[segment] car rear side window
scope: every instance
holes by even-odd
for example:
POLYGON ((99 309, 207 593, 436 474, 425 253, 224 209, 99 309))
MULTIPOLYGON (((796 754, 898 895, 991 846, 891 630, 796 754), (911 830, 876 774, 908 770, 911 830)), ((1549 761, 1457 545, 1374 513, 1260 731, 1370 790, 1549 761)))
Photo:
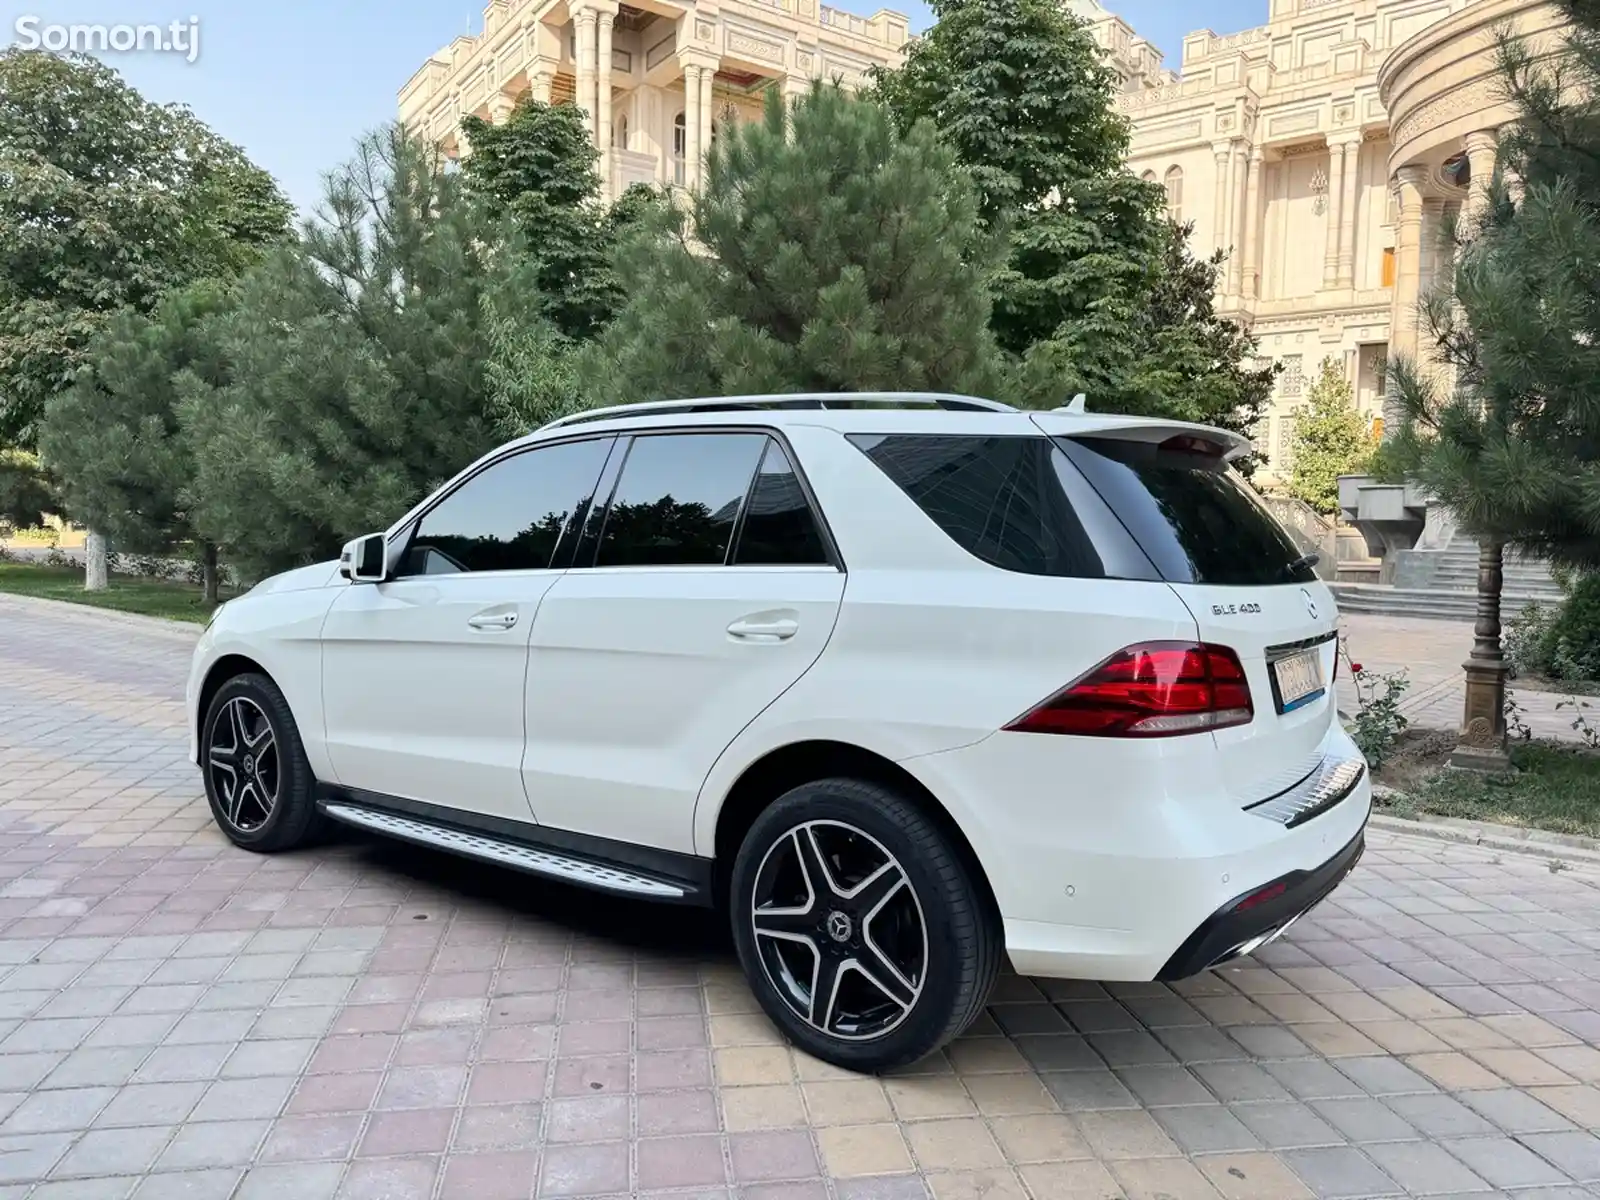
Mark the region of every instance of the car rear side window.
POLYGON ((548 569, 567 524, 586 509, 614 438, 601 437, 534 448, 497 461, 460 485, 423 516, 402 563, 401 575, 436 575, 486 571, 548 569))
POLYGON ((1086 578, 1106 578, 1105 564, 1064 491, 1057 473, 1060 453, 1044 436, 900 435, 852 435, 851 440, 955 542, 982 561, 1006 570, 1033 575, 1086 578))
POLYGON ((1201 450, 1180 439, 1157 443, 1105 437, 1059 438, 1063 450, 1107 502, 1167 582, 1243 586, 1263 586, 1315 580, 1314 570, 1302 561, 1302 551, 1265 508, 1249 486, 1218 454, 1201 450))
POLYGON ((745 507, 732 560, 733 565, 825 565, 830 560, 819 522, 784 448, 774 439, 770 438, 745 507))
POLYGON ((768 439, 765 433, 677 433, 641 435, 633 439, 605 520, 594 565, 598 567, 723 565, 726 561, 738 518, 768 439))

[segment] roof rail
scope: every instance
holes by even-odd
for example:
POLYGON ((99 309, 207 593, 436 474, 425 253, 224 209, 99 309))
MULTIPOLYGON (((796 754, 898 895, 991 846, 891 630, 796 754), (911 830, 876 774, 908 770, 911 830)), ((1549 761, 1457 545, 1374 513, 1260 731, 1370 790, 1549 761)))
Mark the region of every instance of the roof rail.
POLYGON ((857 393, 776 394, 772 395, 659 401, 605 407, 567 415, 540 426, 541 431, 582 423, 625 416, 647 416, 689 412, 712 412, 759 409, 838 409, 882 405, 929 406, 953 411, 1016 412, 1015 408, 1000 402, 977 397, 928 393, 861 392, 857 393))

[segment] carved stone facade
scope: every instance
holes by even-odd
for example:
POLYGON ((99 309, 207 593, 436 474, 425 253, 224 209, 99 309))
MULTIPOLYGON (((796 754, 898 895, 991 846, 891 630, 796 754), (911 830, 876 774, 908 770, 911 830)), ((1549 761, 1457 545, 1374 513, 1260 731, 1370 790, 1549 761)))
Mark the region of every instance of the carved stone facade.
POLYGON ((1543 0, 1266 0, 1267 24, 1223 37, 1205 29, 1184 38, 1181 71, 1173 73, 1124 21, 1092 0, 1072 0, 1070 7, 1088 21, 1124 83, 1119 105, 1133 125, 1131 166, 1147 180, 1164 184, 1173 215, 1194 225, 1195 252, 1231 251, 1218 299, 1221 311, 1250 325, 1260 340, 1262 357, 1285 365, 1270 415, 1256 440, 1272 460, 1264 476, 1269 482, 1289 466, 1287 450, 1305 384, 1330 356, 1341 365, 1376 433, 1382 429, 1385 363, 1391 350, 1416 354, 1416 305, 1452 253, 1440 240, 1450 218, 1480 197, 1493 170, 1496 130, 1513 117, 1496 90, 1492 31, 1507 21, 1525 36, 1548 39, 1556 18, 1543 0))
POLYGON ((610 0, 490 0, 481 35, 460 38, 431 57, 399 93, 400 119, 456 156, 470 152, 459 132, 460 117, 472 113, 497 122, 505 120, 517 100, 528 94, 548 102, 572 101, 587 112, 590 133, 601 152, 603 190, 612 197, 636 182, 693 188, 716 133, 726 122, 757 119, 769 88, 794 96, 816 79, 859 85, 873 66, 899 64, 910 35, 906 16, 884 9, 866 18, 810 0, 641 0, 637 6, 610 0))

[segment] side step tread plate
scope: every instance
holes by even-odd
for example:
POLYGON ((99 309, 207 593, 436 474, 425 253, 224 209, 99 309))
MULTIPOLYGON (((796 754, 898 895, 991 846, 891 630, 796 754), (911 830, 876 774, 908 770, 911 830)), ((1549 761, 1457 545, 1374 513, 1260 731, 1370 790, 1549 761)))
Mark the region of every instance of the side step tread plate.
POLYGON ((331 819, 419 845, 513 868, 559 881, 619 894, 644 898, 680 900, 686 897, 685 889, 673 883, 545 849, 536 848, 411 817, 341 802, 324 802, 322 809, 331 819))

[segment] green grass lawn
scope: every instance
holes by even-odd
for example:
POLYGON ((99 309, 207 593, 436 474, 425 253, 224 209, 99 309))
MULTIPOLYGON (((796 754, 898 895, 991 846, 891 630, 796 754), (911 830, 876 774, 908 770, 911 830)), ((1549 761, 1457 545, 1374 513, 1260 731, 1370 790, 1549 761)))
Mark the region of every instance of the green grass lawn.
POLYGON ((202 603, 200 587, 188 583, 119 575, 111 575, 108 589, 100 592, 85 592, 82 568, 49 566, 27 563, 0 562, 0 592, 75 603, 119 611, 201 623, 209 617, 210 607, 202 603))
POLYGON ((1511 754, 1519 773, 1505 778, 1488 778, 1459 771, 1440 770, 1385 805, 1386 810, 1403 817, 1430 816, 1465 819, 1600 838, 1600 755, 1576 747, 1545 742, 1515 744, 1511 754))

